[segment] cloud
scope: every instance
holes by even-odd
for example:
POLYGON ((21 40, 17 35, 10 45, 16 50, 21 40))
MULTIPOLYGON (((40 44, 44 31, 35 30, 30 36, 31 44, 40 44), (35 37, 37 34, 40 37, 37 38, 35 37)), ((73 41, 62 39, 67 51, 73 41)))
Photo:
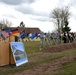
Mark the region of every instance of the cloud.
POLYGON ((74 6, 76 6, 76 0, 59 0, 59 5, 57 5, 62 7, 63 6, 71 6, 69 7, 74 6))
POLYGON ((4 14, 1 16, 6 17, 10 17, 16 19, 17 19, 14 15, 10 14, 4 14))
POLYGON ((19 5, 15 7, 16 10, 24 14, 34 15, 41 16, 48 16, 48 13, 40 11, 37 11, 32 8, 31 5, 23 4, 24 5, 19 5))
MULTIPOLYGON (((53 8, 50 6, 57 5, 58 0, 54 1, 56 2, 52 1, 52 3, 50 3, 50 0, 45 1, 47 0, 0 0, 1 2, 6 3, 7 6, 7 3, 9 7, 11 7, 15 10, 23 14, 24 15, 32 15, 32 19, 34 20, 43 21, 48 21, 47 17, 49 17, 49 14, 51 10, 49 9, 53 8), (38 18, 33 18, 33 16, 41 16, 41 18, 40 18, 36 17, 38 18), (12 6, 10 6, 10 5, 11 5, 12 6)), ((11 17, 10 15, 9 17, 11 17)), ((13 16, 12 15, 12 17, 13 17, 13 16)), ((30 18, 30 17, 29 16, 29 18, 30 18)))
POLYGON ((76 6, 76 0, 70 0, 70 5, 72 6, 76 6))
POLYGON ((0 0, 0 2, 1 2, 11 5, 16 5, 24 3, 32 3, 36 1, 34 0, 0 0))
POLYGON ((73 18, 71 19, 70 20, 69 26, 70 25, 73 31, 74 29, 76 32, 75 27, 76 26, 72 23, 75 23, 76 18, 75 14, 76 16, 76 9, 75 11, 76 5, 76 0, 51 0, 53 1, 49 0, 0 0, 0 19, 7 19, 11 21, 12 21, 13 25, 14 26, 18 26, 22 20, 25 24, 27 28, 28 27, 39 27, 41 30, 46 31, 50 30, 51 32, 54 28, 53 24, 54 25, 51 20, 50 15, 49 15, 52 10, 57 7, 62 7, 69 4, 70 6, 71 4, 71 9, 70 11, 72 14, 70 18, 73 18))
POLYGON ((23 5, 18 5, 14 7, 15 9, 16 10, 24 14, 25 15, 26 15, 32 20, 44 21, 48 21, 49 15, 49 13, 40 11, 36 11, 30 6, 32 5, 25 4, 21 4, 23 5))
POLYGON ((45 22, 49 22, 50 18, 49 20, 49 17, 38 16, 35 16, 31 17, 31 20, 33 20, 45 22))
POLYGON ((72 18, 70 18, 69 25, 71 29, 72 32, 76 32, 76 26, 75 28, 76 24, 75 26, 76 22, 76 19, 72 18))
POLYGON ((32 20, 36 20, 45 22, 46 21, 50 21, 46 18, 32 18, 32 20))
MULTIPOLYGON (((24 3, 23 3, 20 5, 15 6, 14 8, 20 12, 22 12, 24 14, 28 14, 40 16, 49 16, 50 11, 56 6, 57 6, 59 0, 52 1, 52 2, 49 0, 35 0, 31 2, 33 3, 32 4, 24 3), (50 2, 51 2, 51 3, 50 4, 50 2)), ((27 1, 28 1, 29 0, 27 0, 27 1)), ((30 0, 30 1, 31 1, 32 0, 30 0)))
POLYGON ((28 10, 24 13, 25 17, 26 17, 26 16, 30 18, 32 20, 43 21, 43 22, 48 21, 49 21, 48 18, 49 18, 47 13, 43 13, 39 12, 41 13, 35 12, 31 11, 33 10, 28 10), (25 15, 25 13, 26 13, 26 14, 25 15))

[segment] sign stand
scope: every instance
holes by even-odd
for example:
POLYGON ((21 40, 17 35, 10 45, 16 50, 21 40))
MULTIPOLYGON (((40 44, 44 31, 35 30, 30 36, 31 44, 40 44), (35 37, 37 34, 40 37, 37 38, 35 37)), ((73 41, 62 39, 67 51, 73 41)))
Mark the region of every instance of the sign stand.
POLYGON ((11 64, 15 64, 15 63, 12 52, 11 53, 10 42, 14 42, 15 41, 14 36, 10 36, 9 38, 6 38, 6 40, 2 40, 4 39, 0 38, 0 66, 3 66, 11 64))
MULTIPOLYGON (((15 64, 15 62, 13 56, 10 45, 10 44, 9 42, 9 64, 12 65, 10 64, 15 64)), ((15 40, 14 36, 10 36, 9 39, 10 42, 13 42, 15 41, 15 40)))

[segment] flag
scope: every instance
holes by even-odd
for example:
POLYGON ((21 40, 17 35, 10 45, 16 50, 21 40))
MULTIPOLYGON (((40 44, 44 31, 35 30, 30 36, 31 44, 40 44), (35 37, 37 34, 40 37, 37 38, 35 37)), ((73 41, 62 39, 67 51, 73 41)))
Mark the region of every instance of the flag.
POLYGON ((2 31, 2 33, 5 37, 5 38, 9 37, 9 33, 5 32, 7 31, 2 31))
POLYGON ((17 30, 13 30, 12 33, 13 36, 19 36, 19 31, 17 30))
POLYGON ((10 34, 9 35, 9 37, 12 33, 12 31, 13 30, 9 29, 5 31, 7 32, 6 33, 10 34))
POLYGON ((11 29, 7 29, 6 31, 7 33, 11 33, 13 31, 11 29))

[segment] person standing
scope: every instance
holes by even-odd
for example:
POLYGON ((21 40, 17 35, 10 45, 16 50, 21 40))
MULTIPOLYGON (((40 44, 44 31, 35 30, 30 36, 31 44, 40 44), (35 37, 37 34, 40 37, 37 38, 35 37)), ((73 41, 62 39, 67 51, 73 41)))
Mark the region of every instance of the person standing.
POLYGON ((40 51, 43 47, 44 39, 44 33, 42 31, 40 34, 40 51))
POLYGON ((67 43, 67 33, 64 33, 63 39, 64 43, 67 43))
POLYGON ((49 46, 50 46, 50 43, 51 35, 49 31, 46 35, 46 45, 49 46))
POLYGON ((56 45, 57 43, 57 34, 54 32, 53 31, 52 36, 53 44, 56 45))

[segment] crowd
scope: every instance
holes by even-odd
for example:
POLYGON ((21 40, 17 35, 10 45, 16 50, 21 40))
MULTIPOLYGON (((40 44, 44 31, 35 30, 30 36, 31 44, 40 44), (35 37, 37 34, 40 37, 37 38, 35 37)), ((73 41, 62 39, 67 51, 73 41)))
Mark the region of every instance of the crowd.
POLYGON ((45 34, 42 32, 40 34, 40 50, 43 48, 44 40, 46 41, 46 46, 50 46, 51 36, 50 32, 49 32, 45 34))
POLYGON ((46 42, 46 46, 51 46, 51 43, 49 42, 53 42, 53 45, 64 43, 68 43, 76 41, 76 34, 72 32, 68 33, 62 33, 62 34, 54 32, 52 33, 49 32, 45 34, 42 32, 40 34, 40 51, 43 47, 44 43, 45 40, 46 42))

